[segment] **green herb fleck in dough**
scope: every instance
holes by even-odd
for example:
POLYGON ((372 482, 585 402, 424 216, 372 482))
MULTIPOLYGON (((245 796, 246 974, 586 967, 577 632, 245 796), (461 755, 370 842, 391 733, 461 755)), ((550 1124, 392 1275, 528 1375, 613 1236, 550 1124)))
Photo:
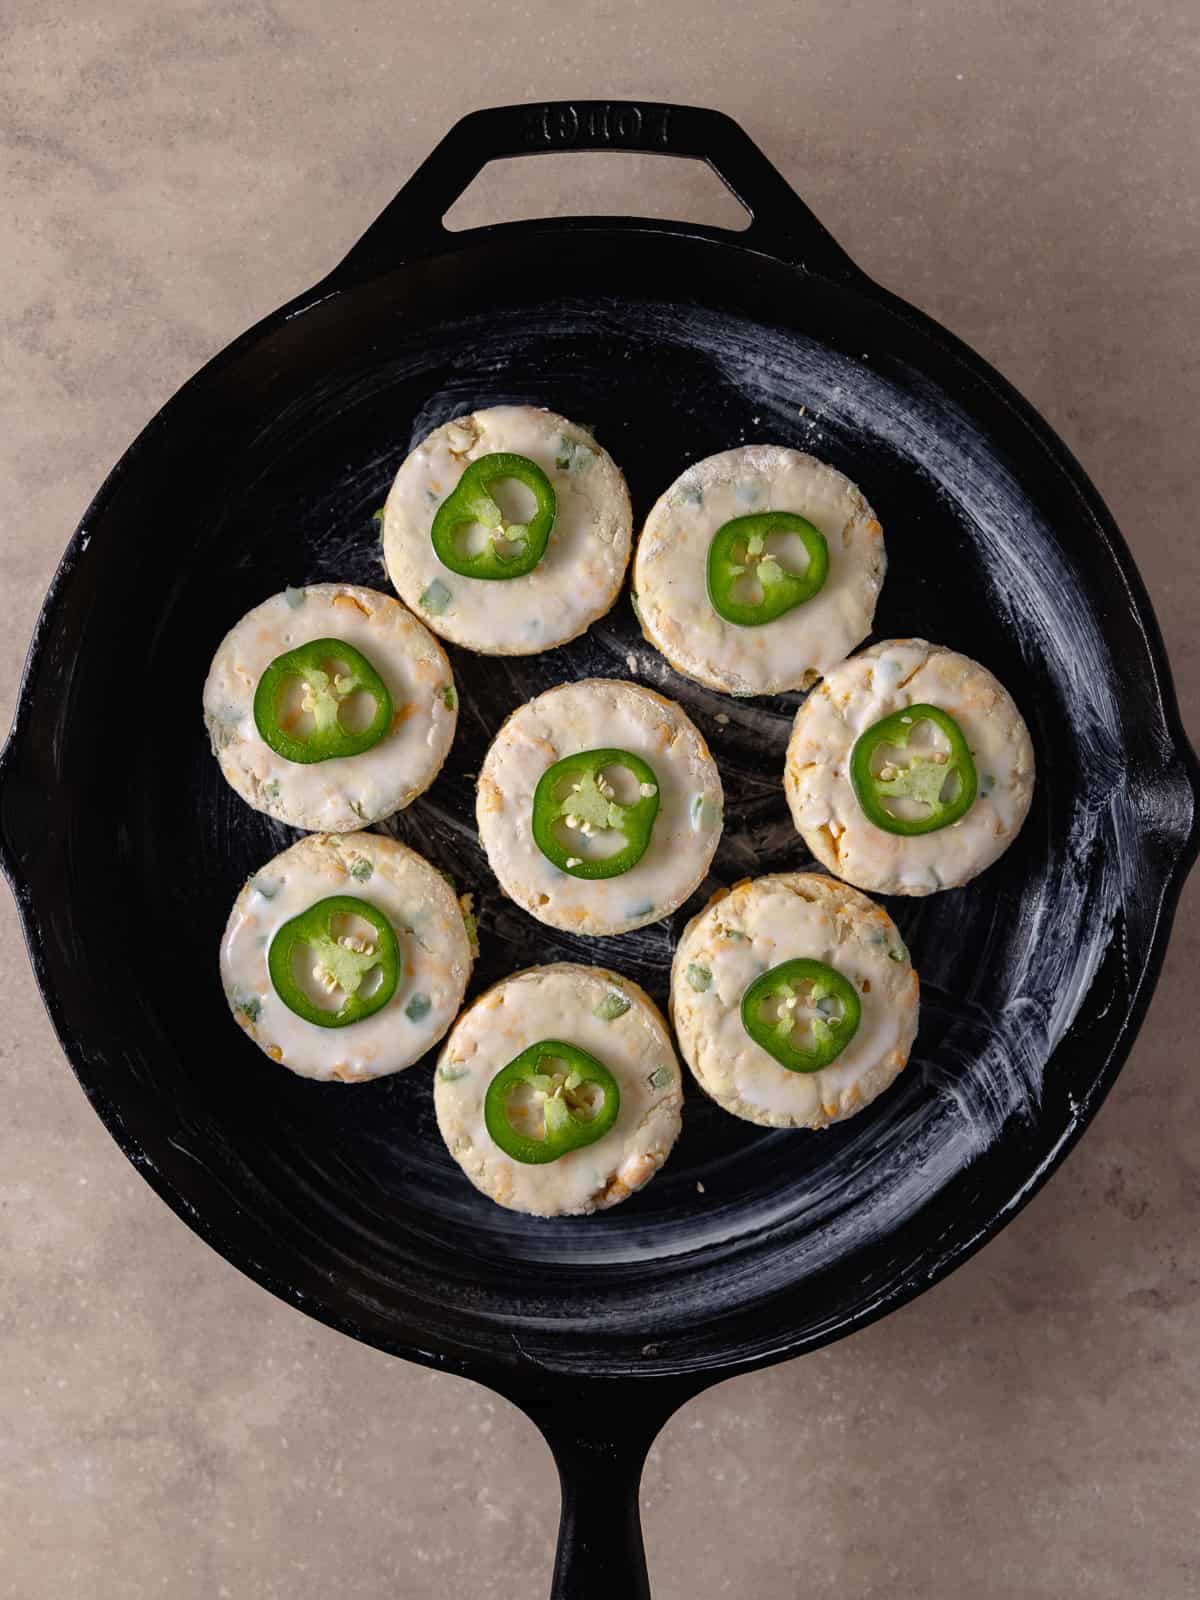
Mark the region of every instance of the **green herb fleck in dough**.
POLYGON ((452 711, 457 709, 458 703, 457 693, 453 684, 447 684, 442 690, 442 696, 443 702, 447 709, 452 711))
POLYGON ((419 605, 432 615, 440 615, 446 610, 452 598, 452 594, 448 587, 439 579, 434 578, 419 597, 419 605))
POLYGON ((630 1010, 632 1002, 627 996, 615 990, 609 990, 600 1000, 593 1009, 593 1013, 600 1021, 611 1021, 623 1015, 630 1010))
POLYGON ((424 1018, 431 1009, 431 999, 423 993, 418 992, 413 994, 405 1007, 405 1014, 408 1019, 415 1023, 424 1018))
POLYGON ((373 864, 367 857, 359 857, 354 862, 349 871, 352 878, 361 883, 365 883, 373 874, 373 864))
POLYGON ((459 903, 472 957, 477 958, 479 954, 478 926, 476 917, 472 909, 472 897, 469 893, 461 897, 459 903))
POLYGON ((269 803, 273 803, 278 799, 280 792, 280 783, 278 779, 273 779, 264 785, 261 792, 264 799, 269 803))
POLYGON ((289 585, 285 588, 284 595, 286 603, 291 609, 296 610, 303 606, 306 600, 306 590, 301 587, 294 587, 289 585))
POLYGON ((698 830, 701 824, 705 803, 705 795, 697 792, 692 798, 689 812, 691 825, 694 830, 698 830))
POLYGON ((627 915, 634 917, 638 917, 649 916, 655 909, 654 905, 652 901, 646 901, 641 904, 630 908, 627 915))
POLYGON ((447 1082, 457 1082, 469 1075, 470 1069, 464 1066, 453 1064, 439 1066, 438 1073, 439 1078, 447 1082))
POLYGON ((888 950, 889 957, 893 962, 902 963, 908 959, 908 952, 902 944, 899 948, 888 950))
POLYGON ((740 930, 718 923, 716 931, 721 938, 734 942, 748 942, 747 935, 740 930))
POLYGON ((687 973, 687 978, 690 985, 696 992, 705 992, 710 988, 712 980, 711 970, 702 965, 693 962, 688 964, 687 973))
POLYGON ((664 1088, 671 1080, 671 1074, 668 1068, 659 1066, 648 1075, 647 1082, 650 1087, 656 1090, 664 1088))
POLYGON ((564 435, 559 438, 555 464, 560 471, 569 471, 580 470, 589 466, 595 457, 595 452, 588 446, 564 435))
POLYGON ((237 1010, 241 1012, 251 1024, 257 1023, 261 1014, 261 1000, 257 997, 252 996, 239 999, 235 1002, 237 1010))
POLYGON ((995 786, 995 776, 989 773, 980 775, 979 786, 982 793, 987 794, 991 792, 995 786))
POLYGON ((225 749, 237 739, 241 714, 236 708, 223 706, 207 719, 212 739, 218 749, 225 749))

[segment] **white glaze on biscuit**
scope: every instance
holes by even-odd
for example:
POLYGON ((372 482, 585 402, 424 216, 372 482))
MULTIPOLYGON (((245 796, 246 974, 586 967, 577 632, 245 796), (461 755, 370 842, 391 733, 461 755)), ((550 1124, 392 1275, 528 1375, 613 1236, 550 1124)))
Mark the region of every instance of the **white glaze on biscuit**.
POLYGON ((1014 839, 1030 808, 1034 779, 1034 757, 1028 730, 1010 696, 989 671, 971 658, 921 639, 885 641, 853 657, 831 672, 798 711, 787 752, 784 787, 795 824, 813 854, 829 869, 856 886, 873 892, 920 895, 965 884, 997 859, 1014 839), (870 822, 857 802, 849 777, 849 757, 860 734, 896 710, 920 702, 949 711, 961 727, 973 756, 979 780, 978 798, 960 821, 928 834, 909 837, 891 833, 870 822))
POLYGON ((641 624, 647 638, 679 672, 715 689, 737 694, 769 694, 806 687, 839 661, 868 634, 887 563, 880 524, 859 489, 840 472, 810 455, 777 445, 753 445, 723 452, 695 463, 664 492, 647 517, 635 555, 634 584, 641 624), (726 621, 714 610, 707 592, 707 554, 714 535, 729 520, 770 510, 787 511, 805 517, 825 536, 829 551, 829 574, 816 596, 767 624, 746 627, 726 621))
POLYGON ((547 410, 526 406, 499 406, 460 417, 432 431, 401 465, 386 501, 383 546, 389 577, 404 601, 441 636, 485 655, 524 655, 544 651, 574 638, 611 608, 622 582, 631 547, 632 515, 625 480, 612 458, 583 427, 547 410), (497 452, 513 452, 537 463, 550 479, 557 497, 556 518, 545 555, 533 571, 515 579, 473 579, 453 572, 440 562, 430 540, 434 515, 472 460, 497 452))
POLYGON ((400 843, 376 834, 309 835, 268 862, 246 883, 236 899, 223 937, 220 959, 222 981, 234 1018, 270 1057, 303 1077, 355 1083, 400 1071, 421 1058, 445 1034, 461 1004, 472 965, 472 949, 462 909, 446 879, 420 855, 400 843), (276 994, 268 970, 268 947, 280 927, 319 900, 336 895, 353 895, 379 910, 390 920, 399 944, 402 974, 393 998, 377 1013, 342 1028, 324 1028, 293 1013, 276 994))
POLYGON ((592 679, 558 686, 517 709, 502 726, 486 756, 478 779, 476 811, 480 834, 490 864, 505 892, 539 920, 567 931, 594 936, 624 932, 658 920, 680 905, 704 878, 721 833, 723 797, 719 774, 702 736, 677 704, 649 689, 617 680, 592 679), (531 821, 534 792, 543 773, 560 759, 581 751, 616 747, 645 758, 658 777, 660 805, 649 846, 639 862, 622 876, 584 881, 561 870, 542 854, 532 836, 531 821))
POLYGON ((320 584, 278 593, 249 612, 228 633, 216 652, 203 692, 204 718, 214 753, 228 782, 251 806, 293 826, 319 831, 353 831, 402 809, 432 784, 450 749, 457 721, 457 697, 449 664, 440 644, 418 620, 391 596, 350 584, 320 584), (359 755, 306 764, 288 761, 265 744, 254 721, 253 703, 260 676, 275 658, 308 642, 325 637, 340 639, 359 649, 387 685, 393 701, 393 728, 377 745, 359 755))
POLYGON ((662 1014, 637 983, 600 968, 560 963, 532 968, 505 979, 486 992, 458 1019, 440 1054, 433 1092, 439 1127, 448 1149, 477 1188, 505 1207, 541 1216, 583 1214, 614 1205, 645 1184, 663 1164, 681 1129, 682 1075, 662 1014), (485 1093, 495 1075, 524 1049, 544 1039, 557 1039, 584 1049, 601 1061, 617 1080, 622 1100, 616 1123, 600 1140, 548 1163, 526 1164, 515 1161, 492 1142, 484 1118, 485 1093), (605 1009, 613 994, 629 1003, 623 1014, 606 1019, 605 1009))
POLYGON ((818 874, 786 873, 745 881, 718 897, 687 926, 677 948, 672 968, 671 1011, 680 1050, 702 1088, 732 1114, 767 1126, 819 1128, 853 1115, 881 1093, 905 1066, 917 1028, 919 985, 903 942, 890 917, 864 895, 833 879, 818 874), (835 1061, 815 1073, 799 1073, 787 1069, 745 1032, 740 1007, 746 988, 763 972, 795 958, 815 959, 835 968, 858 989, 862 1009, 858 1029, 835 1061))

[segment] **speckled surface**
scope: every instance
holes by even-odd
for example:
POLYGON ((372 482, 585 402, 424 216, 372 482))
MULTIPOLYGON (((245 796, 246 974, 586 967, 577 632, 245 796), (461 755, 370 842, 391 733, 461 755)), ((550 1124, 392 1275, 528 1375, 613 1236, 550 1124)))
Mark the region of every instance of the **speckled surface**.
MULTIPOLYGON (((8 226, 0 293, 0 712, 7 721, 25 643, 56 558, 95 485, 144 421, 203 358, 331 265, 459 110, 508 99, 607 92, 717 104, 744 122, 860 264, 977 345, 1040 407, 1093 474, 1140 562, 1174 661, 1186 722, 1200 732, 1194 425, 1199 388, 1190 337, 1200 312, 1194 111, 1200 66, 1184 14, 1076 0, 1055 8, 940 0, 915 12, 864 0, 837 9, 759 0, 755 21, 613 0, 584 14, 529 0, 497 29, 481 0, 463 0, 448 17, 371 1, 335 11, 314 1, 41 6, 10 0, 0 21, 0 193, 8 226)), ((1187 890, 1161 986, 1126 1073, 1075 1156, 1014 1225, 955 1277, 886 1322, 812 1358, 724 1385, 680 1412, 651 1454, 643 1497, 656 1600, 709 1595, 946 1597, 1190 1597, 1200 1584, 1194 1479, 1200 1467, 1200 1181, 1192 994, 1200 946, 1200 889, 1187 890)), ((275 1302, 210 1253, 140 1183, 85 1104, 52 1039, 22 953, 11 901, 0 896, 0 938, 10 977, 0 1048, 8 1094, 0 1148, 0 1412, 0 1593, 26 1600, 308 1596, 535 1595, 547 1585, 557 1492, 549 1457, 528 1422, 480 1390, 359 1348, 275 1302)), ((516 166, 461 207, 462 220, 576 210, 649 210, 727 223, 730 206, 692 166, 579 156, 516 166)))

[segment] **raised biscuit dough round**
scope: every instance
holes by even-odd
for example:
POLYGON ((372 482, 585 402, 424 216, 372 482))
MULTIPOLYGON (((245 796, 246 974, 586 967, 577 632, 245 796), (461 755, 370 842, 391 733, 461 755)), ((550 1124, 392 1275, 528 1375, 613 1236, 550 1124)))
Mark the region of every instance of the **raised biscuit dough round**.
POLYGON ((233 906, 222 941, 220 959, 222 980, 234 1018, 268 1056, 302 1077, 357 1083, 399 1071, 419 1060, 445 1034, 461 1004, 473 962, 472 943, 460 903, 445 878, 419 854, 396 841, 371 833, 308 835, 264 865, 242 888, 233 906), (324 1028, 293 1013, 276 994, 268 968, 268 950, 277 929, 322 898, 352 894, 386 915, 398 939, 402 971, 394 997, 377 1013, 341 1028, 324 1028))
POLYGON ((297 827, 318 831, 352 831, 397 812, 430 786, 444 762, 455 733, 458 699, 447 657, 435 637, 393 597, 352 584, 317 584, 276 594, 246 614, 224 638, 214 657, 203 692, 204 715, 213 751, 228 782, 252 807, 297 827), (287 760, 264 742, 255 724, 253 702, 260 677, 275 658, 301 645, 324 637, 342 639, 366 656, 387 685, 393 700, 393 728, 377 745, 359 755, 305 764, 287 760))
POLYGON ((996 860, 1013 841, 1029 810, 1034 784, 1034 755, 1028 730, 1012 698, 989 670, 965 655, 921 639, 883 641, 833 669, 798 711, 786 754, 785 791, 795 824, 814 856, 837 875, 867 891, 918 896, 964 885, 996 860), (862 813, 849 778, 850 755, 859 736, 882 718, 906 706, 922 703, 945 709, 958 721, 973 755, 979 782, 977 798, 962 820, 926 835, 901 836, 877 827, 862 813))
POLYGON ((548 410, 527 406, 499 406, 462 416, 433 430, 404 461, 395 478, 385 506, 383 547, 389 577, 404 601, 437 633, 461 646, 488 655, 525 655, 548 650, 577 636, 613 606, 628 563, 632 534, 632 514, 625 479, 614 461, 585 428, 548 410), (473 459, 498 452, 516 452, 540 465, 555 489, 558 509, 546 552, 534 571, 513 579, 473 579, 453 572, 436 557, 430 537, 434 515, 473 459))
POLYGON ((717 897, 687 926, 677 948, 672 968, 671 1011, 679 1048, 701 1087, 724 1109, 741 1118, 772 1127, 819 1128, 855 1115, 887 1088, 906 1064, 918 1026, 919 984, 903 942, 888 913, 853 888, 820 874, 784 873, 742 882, 717 897), (859 990, 862 1011, 858 1029, 836 1060, 815 1073, 799 1073, 787 1069, 745 1032, 740 1007, 746 989, 761 973, 796 957, 819 960, 835 968, 859 990))
POLYGON ((594 936, 624 932, 663 918, 684 901, 705 877, 722 830, 723 795, 719 773, 701 735, 679 705, 647 688, 617 680, 587 679, 554 688, 515 710, 502 726, 488 752, 479 775, 476 807, 480 836, 490 864, 506 894, 542 922, 570 932, 594 936), (558 760, 578 752, 612 747, 644 757, 658 777, 660 805, 649 846, 640 861, 624 874, 607 879, 581 880, 557 868, 538 848, 531 831, 533 796, 542 774, 558 760))
POLYGON ((637 983, 601 968, 560 963, 527 969, 496 984, 460 1016, 442 1049, 435 1077, 434 1097, 439 1128, 450 1152, 476 1187, 504 1207, 540 1216, 584 1214, 614 1205, 645 1184, 663 1164, 681 1130, 682 1074, 662 1014, 637 983), (580 1046, 602 1062, 617 1080, 622 1100, 615 1125, 598 1141, 548 1163, 532 1165, 515 1161, 492 1142, 484 1118, 485 1094, 494 1076, 524 1049, 547 1038, 580 1046), (620 1015, 610 1015, 623 1000, 628 1005, 620 1015))
POLYGON ((750 445, 713 455, 692 465, 661 495, 647 518, 636 550, 633 581, 643 633, 679 672, 714 689, 741 695, 775 693, 807 687, 849 653, 869 632, 887 563, 880 523, 857 486, 831 466, 806 453, 775 445, 750 445), (714 609, 707 593, 707 554, 714 535, 729 520, 770 510, 788 511, 808 519, 825 537, 829 550, 829 574, 817 595, 768 624, 747 627, 726 621, 714 609))

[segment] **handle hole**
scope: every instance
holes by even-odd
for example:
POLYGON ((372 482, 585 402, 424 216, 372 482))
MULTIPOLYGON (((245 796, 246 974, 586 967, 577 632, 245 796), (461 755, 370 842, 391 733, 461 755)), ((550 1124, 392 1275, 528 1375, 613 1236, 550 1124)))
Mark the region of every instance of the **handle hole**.
POLYGON ((638 216, 657 219, 700 223, 740 232, 749 226, 750 215, 705 162, 695 159, 602 150, 598 152, 567 152, 490 161, 452 205, 442 221, 452 232, 500 222, 575 216, 638 216))

